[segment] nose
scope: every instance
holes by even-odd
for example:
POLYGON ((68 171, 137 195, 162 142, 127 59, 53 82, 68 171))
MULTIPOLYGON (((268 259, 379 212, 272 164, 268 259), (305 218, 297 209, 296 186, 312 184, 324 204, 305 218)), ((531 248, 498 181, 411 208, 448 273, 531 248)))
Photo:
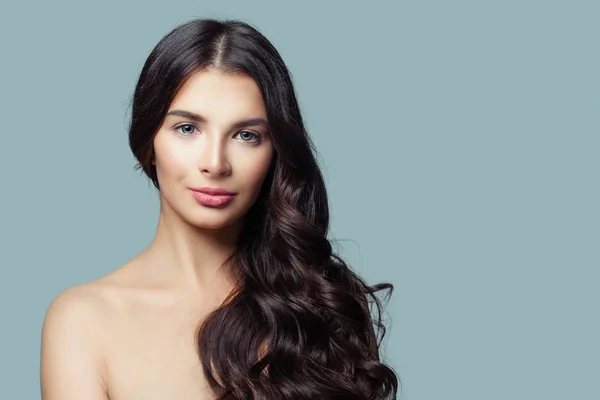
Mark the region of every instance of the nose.
POLYGON ((214 177, 223 177, 231 174, 231 165, 228 159, 226 148, 224 142, 217 137, 208 137, 211 135, 205 135, 203 145, 198 158, 198 168, 203 175, 214 177))

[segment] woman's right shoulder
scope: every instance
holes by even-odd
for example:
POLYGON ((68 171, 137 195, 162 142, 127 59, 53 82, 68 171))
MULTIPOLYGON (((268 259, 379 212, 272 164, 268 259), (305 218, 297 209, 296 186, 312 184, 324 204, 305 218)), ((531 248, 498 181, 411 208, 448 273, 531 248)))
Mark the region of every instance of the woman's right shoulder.
POLYGON ((55 296, 48 308, 46 314, 46 320, 63 319, 75 319, 79 321, 86 321, 91 322, 90 318, 101 315, 102 308, 106 307, 106 302, 105 297, 96 282, 89 282, 65 289, 55 296))
POLYGON ((124 284, 124 276, 127 276, 130 265, 126 264, 95 280, 90 281, 66 288, 57 294, 51 302, 47 310, 45 319, 64 319, 68 321, 72 318, 79 321, 86 320, 90 323, 93 323, 100 319, 109 315, 108 311, 114 307, 115 300, 124 284))
POLYGON ((59 293, 53 300, 47 310, 42 327, 41 354, 41 371, 42 399, 74 399, 78 398, 97 399, 106 399, 106 382, 104 352, 105 334, 107 322, 107 305, 105 297, 96 285, 88 283, 68 288, 59 293))
POLYGON ((42 326, 42 339, 47 344, 54 344, 71 340, 76 340, 87 346, 92 346, 96 343, 100 344, 103 338, 102 332, 109 323, 110 313, 109 289, 97 281, 93 281, 64 289, 54 297, 46 311, 42 326))
POLYGON ((83 323, 91 330, 104 327, 109 323, 108 319, 118 311, 119 307, 123 302, 124 295, 131 286, 131 281, 135 279, 135 274, 131 272, 136 270, 133 262, 129 262, 115 269, 109 273, 94 280, 64 289, 55 296, 47 309, 43 326, 59 324, 64 327, 75 324, 80 327, 83 323))

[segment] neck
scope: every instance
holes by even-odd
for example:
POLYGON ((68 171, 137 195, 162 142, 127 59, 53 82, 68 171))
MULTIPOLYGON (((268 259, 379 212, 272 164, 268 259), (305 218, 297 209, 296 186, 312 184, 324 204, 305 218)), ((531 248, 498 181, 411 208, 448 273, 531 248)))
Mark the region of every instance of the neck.
POLYGON ((161 207, 157 230, 153 240, 144 253, 148 265, 152 265, 152 269, 160 274, 160 278, 165 284, 180 289, 205 293, 231 289, 233 284, 231 266, 223 263, 232 255, 235 249, 240 226, 236 224, 220 229, 200 229, 190 224, 179 216, 173 209, 161 201, 161 207))

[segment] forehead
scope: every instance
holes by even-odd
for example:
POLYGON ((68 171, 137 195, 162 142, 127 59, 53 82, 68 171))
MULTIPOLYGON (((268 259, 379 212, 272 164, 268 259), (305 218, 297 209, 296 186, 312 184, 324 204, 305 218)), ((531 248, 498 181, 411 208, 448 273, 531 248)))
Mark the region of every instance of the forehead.
POLYGON ((266 111, 261 92, 255 81, 250 77, 246 75, 226 73, 211 68, 196 72, 183 84, 170 105, 169 110, 176 109, 183 109, 204 115, 209 119, 235 119, 239 117, 266 117, 266 111))

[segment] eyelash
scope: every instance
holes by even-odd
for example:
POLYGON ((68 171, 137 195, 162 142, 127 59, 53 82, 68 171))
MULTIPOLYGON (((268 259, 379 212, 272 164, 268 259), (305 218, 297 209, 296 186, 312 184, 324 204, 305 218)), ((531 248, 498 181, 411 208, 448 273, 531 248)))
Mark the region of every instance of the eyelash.
MULTIPOLYGON (((258 144, 262 141, 261 135, 258 134, 252 131, 246 130, 242 130, 235 134, 237 135, 241 132, 246 132, 250 133, 255 136, 253 141, 243 140, 241 141, 246 142, 252 144, 258 144)), ((185 123, 186 124, 181 124, 175 127, 174 130, 176 130, 178 134, 182 135, 183 136, 189 136, 192 134, 188 133, 186 134, 179 131, 179 129, 184 126, 189 126, 194 127, 195 131, 199 129, 193 124, 185 123)))

